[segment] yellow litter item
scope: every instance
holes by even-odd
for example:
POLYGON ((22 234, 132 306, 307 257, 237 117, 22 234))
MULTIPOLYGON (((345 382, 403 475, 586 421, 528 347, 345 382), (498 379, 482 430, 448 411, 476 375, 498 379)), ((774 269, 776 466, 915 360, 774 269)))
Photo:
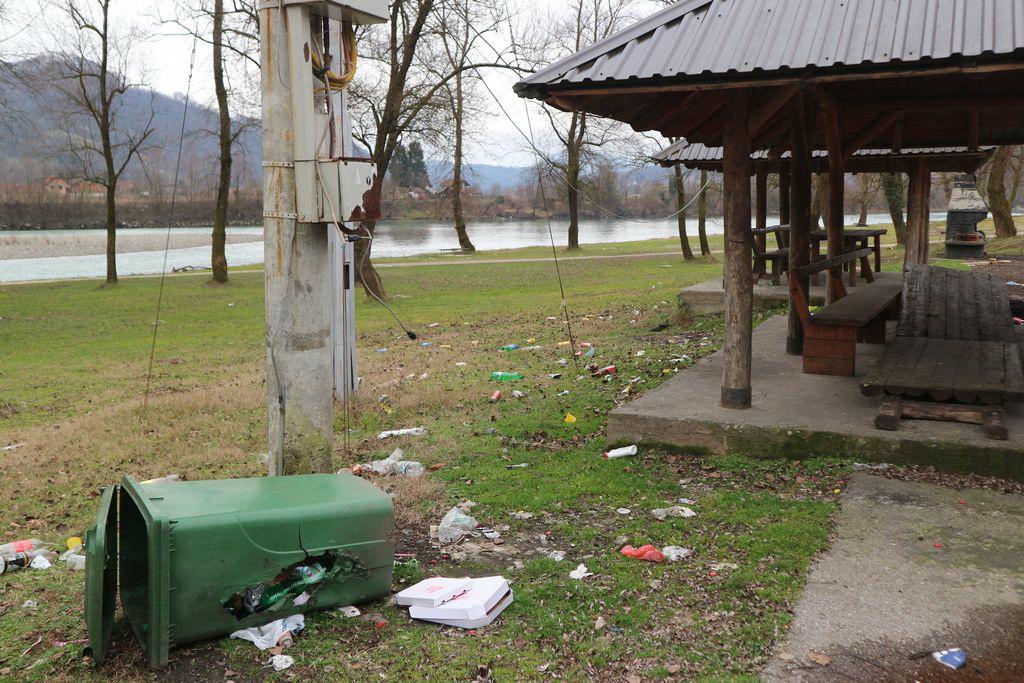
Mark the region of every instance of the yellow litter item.
POLYGON ((576 423, 577 419, 575 416, 570 413, 567 413, 564 419, 564 422, 567 423, 571 424, 576 423))
POLYGON ((82 538, 78 537, 71 537, 67 539, 67 550, 71 551, 75 550, 83 546, 83 542, 82 538))

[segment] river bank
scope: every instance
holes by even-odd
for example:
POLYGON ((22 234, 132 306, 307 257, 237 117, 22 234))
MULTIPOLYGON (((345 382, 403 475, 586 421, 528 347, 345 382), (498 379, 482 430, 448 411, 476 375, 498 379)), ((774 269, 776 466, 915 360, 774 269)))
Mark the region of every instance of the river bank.
MULTIPOLYGON (((106 235, 97 231, 82 231, 60 230, 56 231, 23 231, 0 233, 0 260, 48 258, 46 257, 102 255, 106 253, 106 235)), ((211 236, 208 229, 202 228, 186 232, 173 228, 169 236, 166 230, 140 229, 123 229, 118 231, 116 242, 116 253, 122 254, 163 250, 167 245, 171 250, 198 247, 207 247, 211 245, 211 236)), ((242 233, 231 231, 227 234, 227 243, 232 244, 262 241, 262 230, 256 227, 253 232, 242 233)))

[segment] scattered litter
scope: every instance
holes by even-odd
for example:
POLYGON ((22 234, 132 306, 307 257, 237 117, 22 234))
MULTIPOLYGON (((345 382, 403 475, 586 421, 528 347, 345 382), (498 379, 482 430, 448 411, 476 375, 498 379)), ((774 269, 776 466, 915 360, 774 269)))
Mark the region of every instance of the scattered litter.
POLYGON ((385 431, 378 434, 378 439, 385 439, 393 437, 408 436, 419 436, 426 433, 426 429, 422 427, 416 427, 412 428, 385 431))
POLYGON ((557 396, 562 397, 570 395, 570 391, 568 390, 563 390, 557 394, 557 396))
POLYGON ((644 357, 645 355, 645 350, 640 350, 636 352, 635 356, 638 357, 644 357))
POLYGON ((294 663, 294 658, 287 655, 276 655, 271 658, 270 663, 276 671, 282 671, 291 667, 294 663))
POLYGON ((462 361, 460 361, 455 363, 455 365, 458 367, 463 367, 467 366, 467 363, 462 361))
POLYGON ((472 580, 468 578, 457 578, 433 577, 424 580, 398 593, 395 597, 398 605, 407 606, 436 607, 451 600, 456 597, 465 593, 473 587, 472 580))
POLYGON ((494 402, 499 402, 502 397, 502 393, 499 389, 490 396, 489 401, 493 403, 494 402))
POLYGON ((22 608, 28 610, 34 610, 38 608, 38 603, 34 600, 27 600, 23 603, 22 608))
POLYGON ((563 358, 559 359, 558 364, 561 366, 565 366, 568 364, 568 360, 566 358, 563 358))
POLYGON ((304 615, 298 614, 262 625, 236 631, 230 634, 230 638, 245 640, 252 642, 259 650, 266 650, 276 647, 286 647, 294 642, 294 636, 305 628, 304 615), (286 641, 288 645, 281 644, 286 641))
POLYGON ((967 656, 965 651, 960 648, 954 648, 936 651, 932 653, 932 657, 938 662, 954 670, 960 669, 966 662, 967 656))
POLYGON ((516 350, 521 347, 517 344, 507 344, 507 345, 500 347, 498 351, 508 352, 516 350))
POLYGON ((420 341, 420 346, 423 347, 429 347, 433 346, 433 342, 425 341, 421 342, 420 341))
POLYGON ((636 455, 638 451, 637 444, 624 447, 618 448, 609 451, 603 454, 604 459, 614 459, 636 455))
POLYGON ((888 463, 874 463, 870 464, 866 463, 859 463, 855 462, 853 465, 853 471, 884 471, 892 468, 893 466, 888 463))
POLYGON ((1016 282, 1012 280, 1006 282, 1007 285, 1012 286, 1024 286, 1024 284, 1016 282))
POLYGON ((389 395, 381 395, 378 399, 378 403, 382 410, 386 414, 392 415, 393 409, 389 395))
POLYGON ((16 443, 18 444, 13 444, 0 448, 0 451, 12 451, 23 446, 25 443, 16 443))
POLYGON ((146 480, 140 483, 147 484, 153 484, 170 483, 182 481, 182 476, 179 474, 173 473, 164 476, 146 480))
POLYGON ((556 380, 561 378, 562 377, 562 373, 552 373, 548 375, 549 379, 553 379, 556 380))
POLYGON ((33 557, 30 563, 30 567, 36 569, 43 570, 48 569, 52 567, 52 565, 45 555, 40 554, 33 557))
POLYGON ((666 546, 661 551, 665 559, 670 562, 674 562, 682 560, 692 556, 693 552, 691 549, 678 546, 666 546))
POLYGON ((512 393, 513 398, 520 399, 526 398, 526 394, 523 392, 518 390, 514 390, 512 393))
POLYGON ((421 462, 406 460, 404 452, 401 448, 396 448, 386 459, 376 460, 369 463, 357 465, 358 471, 353 467, 353 471, 356 475, 367 470, 381 475, 395 475, 409 477, 420 477, 426 472, 421 462))
POLYGON ((434 328, 439 327, 440 323, 435 322, 433 323, 428 324, 428 328, 434 328))
POLYGON ((573 570, 569 573, 569 577, 575 580, 581 580, 594 575, 593 573, 588 571, 586 565, 581 563, 573 570))
POLYGON ((720 563, 710 563, 710 569, 714 572, 720 572, 724 570, 735 570, 740 567, 734 563, 722 562, 720 563))
POLYGON ((549 550, 545 551, 540 551, 549 558, 557 562, 564 561, 565 557, 565 551, 559 550, 549 550))
POLYGON ((507 469, 524 469, 529 467, 529 463, 524 462, 517 464, 511 464, 506 466, 507 469))
POLYGON ((620 549, 620 553, 625 556, 653 563, 661 563, 665 561, 666 557, 664 554, 652 545, 647 544, 635 549, 632 545, 626 545, 620 549))
POLYGON ((535 515, 532 513, 524 511, 518 511, 512 514, 515 519, 522 520, 527 520, 532 519, 535 515))
POLYGON ((651 510, 651 513, 657 520, 662 521, 669 517, 686 518, 691 518, 696 516, 696 512, 689 508, 681 505, 677 505, 667 508, 660 508, 651 510))
POLYGON ((469 534, 474 533, 479 524, 477 520, 458 507, 452 507, 445 515, 438 526, 438 540, 443 544, 449 544, 457 542, 469 534))
POLYGON ((571 413, 567 413, 564 419, 564 422, 568 424, 573 424, 577 422, 577 418, 573 415, 571 413))
POLYGON ((693 499, 687 498, 681 498, 677 499, 678 503, 686 505, 693 505, 697 503, 697 501, 693 499))
POLYGON ((493 622, 513 601, 513 594, 506 579, 500 576, 469 579, 471 585, 468 590, 434 607, 422 606, 410 606, 409 616, 415 619, 468 629, 480 628, 493 622))
POLYGON ((339 607, 336 611, 340 612, 344 617, 349 618, 354 618, 360 616, 361 614, 360 610, 354 606, 348 605, 350 606, 345 606, 339 607))
POLYGON ((386 353, 388 352, 388 348, 386 347, 381 348, 377 349, 377 353, 386 353))
POLYGON ((514 372, 495 371, 491 373, 491 379, 495 381, 502 382, 516 381, 524 379, 524 375, 518 371, 514 372))
POLYGON ((628 515, 632 513, 631 509, 623 507, 621 507, 616 510, 617 514, 624 515, 628 515))
POLYGON ((557 317, 553 316, 549 316, 545 319, 548 321, 558 321, 559 319, 557 317))
POLYGON ((682 355, 682 356, 675 358, 670 359, 669 363, 675 364, 692 365, 693 363, 692 359, 687 355, 682 355))
POLYGON ((583 357, 590 358, 590 357, 594 357, 596 353, 596 349, 592 347, 591 346, 584 354, 583 352, 583 357))
POLYGON ((593 374, 594 377, 603 377, 607 375, 616 374, 617 370, 616 366, 612 365, 596 370, 593 374))
POLYGON ((305 591, 299 595, 295 597, 292 603, 293 606, 302 606, 309 602, 312 596, 308 591, 305 591))

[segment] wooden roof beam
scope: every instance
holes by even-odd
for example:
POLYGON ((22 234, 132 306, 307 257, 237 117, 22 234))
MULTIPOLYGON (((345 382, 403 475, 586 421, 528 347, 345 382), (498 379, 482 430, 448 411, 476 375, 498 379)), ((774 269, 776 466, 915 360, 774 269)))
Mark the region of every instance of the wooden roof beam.
POLYGON ((969 112, 968 129, 968 141, 967 146, 969 151, 977 151, 979 148, 979 139, 980 115, 978 109, 973 109, 969 112))
POLYGON ((683 98, 681 102, 669 107, 664 112, 655 112, 655 115, 649 119, 645 118, 637 122, 638 129, 659 131, 663 126, 670 123, 679 118, 691 108, 699 97, 699 93, 690 93, 683 98))
POLYGON ((904 116, 904 110, 894 110, 881 114, 852 135, 842 147, 844 157, 848 158, 857 151, 867 145, 904 116))

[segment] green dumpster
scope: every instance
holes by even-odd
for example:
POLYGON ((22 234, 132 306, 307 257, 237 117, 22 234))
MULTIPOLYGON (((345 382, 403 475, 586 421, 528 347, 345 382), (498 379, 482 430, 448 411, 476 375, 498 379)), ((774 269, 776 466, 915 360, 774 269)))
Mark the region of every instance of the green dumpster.
POLYGON ((367 482, 348 473, 144 484, 127 475, 119 486, 103 489, 96 524, 86 535, 86 615, 91 656, 97 665, 103 662, 110 641, 118 586, 122 609, 152 668, 164 666, 172 647, 258 625, 297 613, 358 603, 390 594, 394 548, 388 539, 393 523, 393 506, 388 496, 367 482), (310 594, 307 602, 295 601, 304 593, 310 594))

